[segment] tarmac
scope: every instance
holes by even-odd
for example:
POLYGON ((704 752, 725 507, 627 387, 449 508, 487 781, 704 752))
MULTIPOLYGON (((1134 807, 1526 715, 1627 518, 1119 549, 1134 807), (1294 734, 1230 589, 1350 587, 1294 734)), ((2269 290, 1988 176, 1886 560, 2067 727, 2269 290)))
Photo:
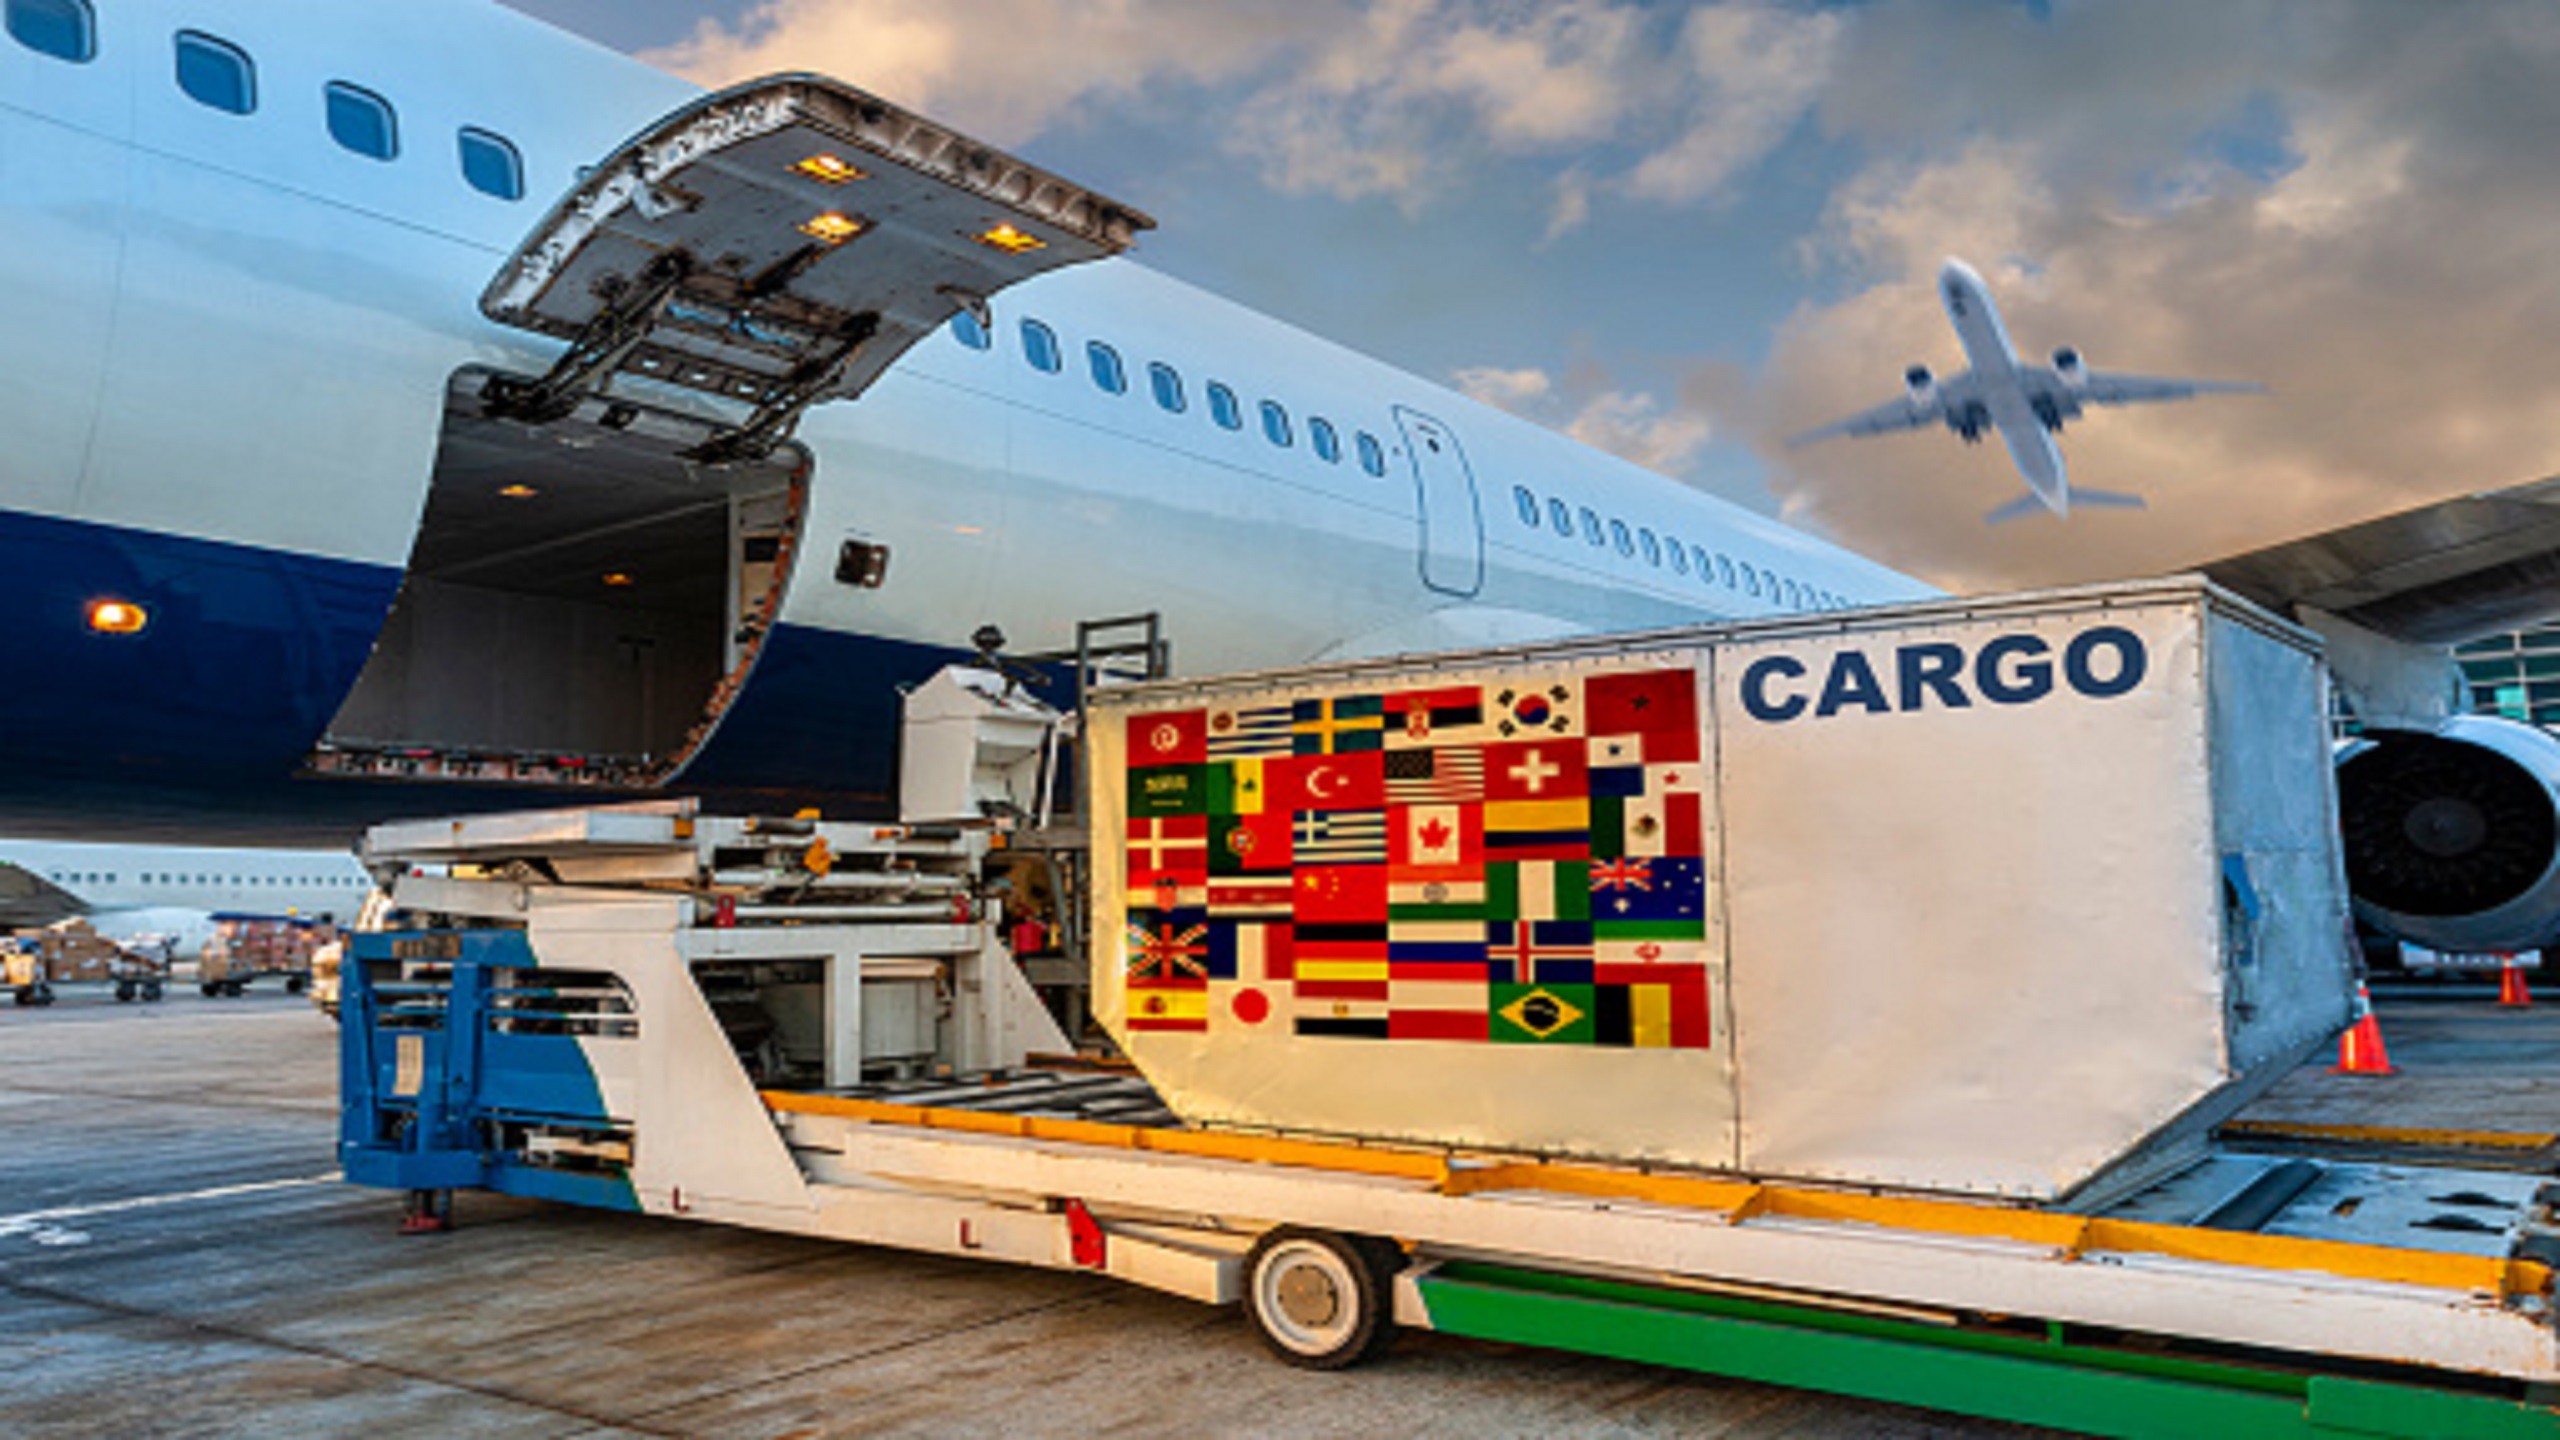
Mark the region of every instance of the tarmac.
POLYGON ((819 1436, 841 1435, 1678 1435, 1744 1437, 2031 1436, 2047 1432, 1583 1357, 1409 1333, 1383 1362, 1343 1375, 1295 1371, 1267 1355, 1241 1316, 1109 1281, 471 1194, 458 1195, 452 1234, 399 1237, 399 1198, 334 1179, 335 1026, 297 996, 203 999, 189 988, 148 1006, 70 990, 49 1010, 0 1009, 0 1436, 819 1436))
MULTIPOLYGON (((1609 1361, 1410 1333, 1382 1363, 1336 1376, 1292 1370, 1266 1355, 1240 1316, 1103 1280, 464 1193, 450 1235, 399 1237, 397 1197, 334 1178, 336 1028, 300 998, 270 993, 125 1005, 75 986, 49 1010, 0 1009, 0 1435, 35 1437, 408 1434, 469 1436, 1192 1435, 1698 1435, 1744 1437, 2030 1436, 2047 1432, 1609 1361)), ((2387 1006, 2383 1025, 2398 1075, 2339 1077, 2316 1061, 2275 1087, 2249 1117, 2281 1126, 2392 1124, 2560 1138, 2560 1004, 2519 1013, 2470 998, 2387 1006)), ((2548 1169, 2549 1148, 2514 1158, 2548 1169)))

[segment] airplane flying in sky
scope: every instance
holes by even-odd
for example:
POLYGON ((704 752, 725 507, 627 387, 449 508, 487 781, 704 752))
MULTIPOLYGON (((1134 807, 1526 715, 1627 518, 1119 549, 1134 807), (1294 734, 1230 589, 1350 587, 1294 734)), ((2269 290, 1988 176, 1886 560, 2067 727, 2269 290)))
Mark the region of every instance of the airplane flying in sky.
MULTIPOLYGON (((969 636, 993 623, 1031 653, 1072 648, 1082 619, 1155 614, 1186 674, 1828 611, 1939 594, 1922 581, 1165 276, 1124 257, 1147 216, 838 81, 788 75, 713 94, 486 0, 0 0, 0 627, 14 692, 0 711, 0 832, 61 838, 345 847, 365 824, 405 815, 686 793, 719 807, 875 814, 891 809, 900 691, 975 653, 969 636)), ((2334 580, 2326 612, 2430 647, 2539 618, 2551 604, 2535 558, 2483 542, 2480 565, 2386 566, 2438 530, 2358 548, 2368 568, 2259 557, 2264 575, 2334 580)), ((2153 383, 2018 367, 1976 276, 1951 264, 1945 290, 1975 370, 1891 408, 1883 424, 1999 425, 2047 504, 2069 503, 2045 425, 2153 383)), ((2464 913, 2560 920, 2556 826, 2442 855, 2412 852, 2400 811, 2438 799, 2425 765, 2377 784, 2365 861, 2414 909, 2457 880, 2464 913), (2513 855, 2515 885, 2482 892, 2470 849, 2513 855)), ((2479 763, 2560 777, 2560 741, 2509 725, 2479 763)))
POLYGON ((1982 276, 1960 259, 1948 258, 1938 274, 1939 296, 1966 354, 1968 369, 1940 380, 1925 365, 1913 364, 1905 372, 1906 394, 1854 416, 1793 437, 1790 445, 1843 436, 1867 436, 1943 424, 1972 444, 1986 428, 1997 429, 2030 493, 1988 512, 1987 521, 1996 525, 2042 508, 2066 519, 2072 506, 2141 509, 2146 504, 2140 496, 2072 486, 2054 435, 2086 406, 2175 400, 2202 394, 2263 391, 2257 383, 2154 377, 2089 370, 2077 348, 2056 349, 2050 367, 2023 362, 2016 352, 1982 276))

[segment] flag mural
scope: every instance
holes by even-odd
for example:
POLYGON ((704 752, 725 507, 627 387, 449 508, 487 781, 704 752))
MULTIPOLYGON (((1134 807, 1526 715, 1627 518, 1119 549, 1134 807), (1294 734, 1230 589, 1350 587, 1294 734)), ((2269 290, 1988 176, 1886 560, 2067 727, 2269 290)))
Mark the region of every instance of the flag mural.
POLYGON ((1701 1050, 1711 1047, 1704 806, 1695 670, 1672 667, 1131 715, 1128 720, 1127 1011, 1131 1030, 1294 1035, 1301 1038, 1701 1050))

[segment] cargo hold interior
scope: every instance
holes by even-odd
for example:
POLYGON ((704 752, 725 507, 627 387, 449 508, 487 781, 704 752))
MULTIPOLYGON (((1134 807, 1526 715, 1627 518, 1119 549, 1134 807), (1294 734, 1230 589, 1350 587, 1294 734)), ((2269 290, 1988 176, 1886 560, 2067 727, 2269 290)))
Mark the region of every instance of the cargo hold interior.
MULTIPOLYGON (((589 403, 565 419, 544 426, 484 417, 476 398, 483 374, 465 370, 451 383, 432 483, 402 587, 367 664, 331 723, 313 768, 349 755, 386 757, 406 776, 538 756, 545 765, 589 766, 631 784, 661 780, 705 734, 751 662, 783 583, 808 458, 788 444, 763 461, 706 466, 680 454, 708 432, 698 420, 626 403, 589 403)), ((483 770, 457 778, 525 778, 483 770)))

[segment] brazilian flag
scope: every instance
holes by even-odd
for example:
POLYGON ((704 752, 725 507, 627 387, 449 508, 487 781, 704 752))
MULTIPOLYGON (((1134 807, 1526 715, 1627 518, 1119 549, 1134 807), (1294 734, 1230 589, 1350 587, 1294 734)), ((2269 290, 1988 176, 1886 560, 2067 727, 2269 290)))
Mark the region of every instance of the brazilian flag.
POLYGON ((1590 1045, 1595 1042, 1596 999, 1593 985, 1557 984, 1494 984, 1490 988, 1490 1039, 1497 1043, 1590 1045))

